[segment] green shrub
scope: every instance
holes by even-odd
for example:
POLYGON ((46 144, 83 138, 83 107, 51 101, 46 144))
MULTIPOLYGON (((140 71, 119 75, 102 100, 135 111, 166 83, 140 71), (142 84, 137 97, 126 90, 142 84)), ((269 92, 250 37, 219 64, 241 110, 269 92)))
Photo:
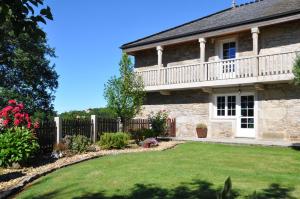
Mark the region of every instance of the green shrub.
POLYGON ((294 64, 293 69, 293 71, 292 71, 295 77, 294 78, 294 84, 296 85, 300 85, 300 56, 297 56, 297 57, 294 64))
POLYGON ((164 110, 162 111, 160 111, 154 114, 155 113, 151 113, 149 116, 149 120, 151 124, 152 130, 156 133, 155 136, 156 137, 165 135, 167 129, 167 125, 168 113, 164 110))
POLYGON ((36 153, 39 148, 39 146, 37 140, 29 129, 23 128, 12 128, 5 130, 3 134, 2 132, 0 135, 0 166, 10 166, 14 163, 24 163, 36 153))
POLYGON ((138 144, 148 138, 154 138, 158 136, 159 136, 159 134, 155 132, 151 129, 140 129, 138 130, 137 130, 130 132, 131 136, 131 138, 135 140, 136 144, 138 144))
POLYGON ((88 148, 91 144, 90 139, 89 140, 86 136, 80 135, 76 135, 72 136, 66 136, 64 139, 64 143, 66 146, 68 150, 70 150, 75 153, 81 153, 86 152, 88 148))
POLYGON ((102 149, 122 149, 126 147, 129 143, 130 137, 128 134, 120 132, 116 133, 104 133, 100 138, 99 144, 102 149))

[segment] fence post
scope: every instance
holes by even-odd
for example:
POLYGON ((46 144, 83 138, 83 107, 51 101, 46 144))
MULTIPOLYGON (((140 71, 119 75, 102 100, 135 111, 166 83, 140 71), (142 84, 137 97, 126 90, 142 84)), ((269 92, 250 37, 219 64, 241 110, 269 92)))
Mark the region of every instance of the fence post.
POLYGON ((56 124, 56 132, 57 130, 56 135, 57 133, 56 138, 56 144, 59 144, 62 139, 62 121, 60 117, 55 117, 54 120, 56 124))
POLYGON ((93 135, 92 133, 92 139, 93 143, 96 143, 97 141, 98 124, 97 117, 96 115, 91 115, 91 121, 93 125, 92 128, 93 135))
POLYGON ((121 121, 121 118, 119 117, 117 118, 118 126, 118 132, 123 132, 123 125, 121 121))

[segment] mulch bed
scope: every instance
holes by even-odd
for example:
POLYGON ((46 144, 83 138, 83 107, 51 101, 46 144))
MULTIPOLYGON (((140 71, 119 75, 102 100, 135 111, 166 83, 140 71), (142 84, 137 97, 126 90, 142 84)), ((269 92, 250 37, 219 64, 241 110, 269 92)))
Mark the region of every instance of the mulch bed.
POLYGON ((161 151, 165 150, 170 149, 184 142, 174 141, 167 142, 160 142, 158 147, 150 148, 127 148, 123 150, 102 150, 98 149, 96 152, 92 152, 81 154, 75 155, 71 157, 66 157, 56 160, 52 159, 48 156, 44 156, 39 158, 40 162, 34 162, 32 166, 20 169, 6 169, 0 170, 0 199, 8 197, 14 194, 23 189, 25 185, 40 177, 52 172, 60 168, 76 164, 84 161, 100 157, 102 156, 113 155, 128 153, 134 153, 152 151, 161 151))

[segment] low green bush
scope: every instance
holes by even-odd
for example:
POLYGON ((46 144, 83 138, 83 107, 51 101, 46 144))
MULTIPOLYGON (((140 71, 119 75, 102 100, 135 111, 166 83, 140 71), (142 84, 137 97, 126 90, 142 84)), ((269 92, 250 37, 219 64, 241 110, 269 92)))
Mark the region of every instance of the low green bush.
POLYGON ((17 127, 19 128, 13 128, 7 129, 2 133, 0 135, 0 166, 5 167, 10 166, 14 163, 19 163, 21 164, 25 162, 35 154, 39 148, 39 145, 36 138, 35 139, 34 135, 29 129, 25 128, 17 127))
POLYGON ((63 141, 66 146, 67 149, 72 151, 74 153, 81 153, 86 152, 89 147, 91 144, 91 143, 90 139, 85 136, 81 135, 75 135, 73 136, 66 136, 63 141))
POLYGON ((151 124, 151 126, 154 132, 157 133, 154 137, 163 136, 165 135, 167 128, 167 123, 168 115, 167 111, 163 110, 164 111, 160 111, 156 113, 154 113, 152 112, 149 116, 149 118, 148 118, 151 124))
POLYGON ((160 133, 156 133, 154 130, 150 129, 141 129, 137 130, 130 132, 131 136, 131 138, 135 140, 136 144, 138 144, 148 138, 154 138, 160 135, 158 134, 160 133))
POLYGON ((129 145, 130 136, 126 133, 119 132, 117 133, 105 133, 100 137, 99 146, 103 149, 122 149, 129 145))

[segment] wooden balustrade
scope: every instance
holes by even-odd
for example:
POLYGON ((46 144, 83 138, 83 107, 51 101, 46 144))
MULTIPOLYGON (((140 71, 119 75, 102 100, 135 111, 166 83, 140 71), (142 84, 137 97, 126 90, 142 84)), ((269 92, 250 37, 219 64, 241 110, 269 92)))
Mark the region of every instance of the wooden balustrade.
POLYGON ((294 62, 298 52, 288 52, 284 53, 280 53, 268 55, 263 55, 233 59, 223 60, 210 62, 200 63, 198 62, 194 64, 168 67, 146 70, 137 72, 138 75, 142 77, 145 86, 151 86, 170 85, 194 83, 207 81, 211 81, 233 79, 253 77, 266 76, 278 75, 285 74, 292 74, 292 70, 294 62))

